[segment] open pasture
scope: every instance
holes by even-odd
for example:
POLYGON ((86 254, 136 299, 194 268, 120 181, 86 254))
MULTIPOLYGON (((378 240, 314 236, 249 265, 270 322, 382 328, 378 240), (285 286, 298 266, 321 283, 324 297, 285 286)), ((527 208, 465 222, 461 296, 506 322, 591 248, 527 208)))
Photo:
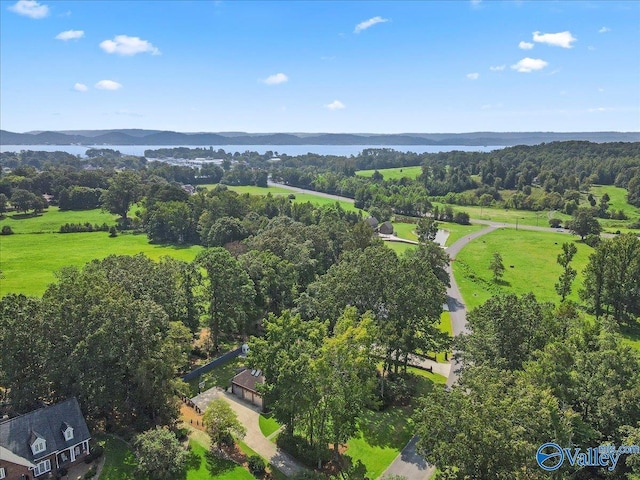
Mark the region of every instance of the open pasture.
MULTIPOLYGON (((416 179, 422 172, 422 166, 404 166, 406 167, 401 167, 382 169, 378 169, 378 172, 383 175, 383 180, 395 180, 405 178, 416 179)), ((355 172, 357 176, 371 177, 376 170, 374 168, 369 170, 360 170, 355 172)))

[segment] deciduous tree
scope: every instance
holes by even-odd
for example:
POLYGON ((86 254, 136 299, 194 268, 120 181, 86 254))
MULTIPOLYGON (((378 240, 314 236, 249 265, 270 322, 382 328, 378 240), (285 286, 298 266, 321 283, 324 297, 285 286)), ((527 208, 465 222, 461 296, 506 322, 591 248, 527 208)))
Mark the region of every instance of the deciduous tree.
POLYGON ((187 452, 179 442, 174 433, 165 428, 157 427, 154 429, 148 430, 136 436, 134 442, 134 448, 140 472, 153 480, 173 480, 183 476, 186 468, 187 452))

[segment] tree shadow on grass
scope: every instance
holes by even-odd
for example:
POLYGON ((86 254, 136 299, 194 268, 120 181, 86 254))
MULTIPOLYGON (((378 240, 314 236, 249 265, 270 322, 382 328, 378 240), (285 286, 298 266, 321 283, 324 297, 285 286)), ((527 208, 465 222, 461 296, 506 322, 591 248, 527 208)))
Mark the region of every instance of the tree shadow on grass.
POLYGON ((188 453, 187 457, 186 466, 186 470, 197 470, 200 468, 202 461, 202 457, 200 457, 197 453, 192 450, 191 449, 188 453))
POLYGON ((510 287, 511 285, 511 283, 505 280, 501 279, 495 279, 497 280, 493 280, 493 282, 494 284, 506 287, 510 287))
POLYGON ((220 474, 234 470, 238 466, 232 461, 223 459, 218 457, 209 451, 205 453, 207 465, 207 469, 212 476, 220 475, 220 474))
POLYGON ((397 448, 403 446, 411 436, 407 422, 407 412, 404 408, 398 407, 389 407, 382 411, 373 411, 367 410, 360 419, 359 426, 363 436, 367 443, 373 446, 397 448))
POLYGON ((7 215, 5 218, 9 218, 13 220, 20 220, 31 219, 40 216, 42 216, 42 214, 38 214, 31 212, 33 213, 23 213, 21 214, 17 213, 10 216, 7 215))

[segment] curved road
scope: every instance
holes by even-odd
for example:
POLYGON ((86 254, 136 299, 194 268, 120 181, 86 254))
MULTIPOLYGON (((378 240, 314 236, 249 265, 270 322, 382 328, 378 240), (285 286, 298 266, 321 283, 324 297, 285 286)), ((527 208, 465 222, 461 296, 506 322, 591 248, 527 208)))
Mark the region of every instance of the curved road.
MULTIPOLYGON (((415 446, 418 438, 414 436, 392 463, 383 473, 383 475, 398 475, 403 476, 410 480, 423 480, 428 479, 433 475, 435 468, 427 463, 416 451, 415 446)), ((512 228, 524 230, 570 234, 568 230, 564 229, 513 224, 475 219, 470 219, 474 223, 488 226, 484 229, 468 235, 455 242, 445 250, 453 262, 462 248, 475 239, 499 228, 512 228)), ((467 332, 466 308, 457 284, 450 264, 447 268, 450 280, 450 286, 447 290, 447 305, 451 316, 452 331, 454 336, 467 332)), ((269 186, 286 188, 301 193, 307 193, 337 200, 353 203, 354 199, 299 188, 277 183, 269 182, 269 186)), ((457 382, 460 364, 456 361, 454 355, 451 361, 452 365, 446 384, 449 388, 457 382)))
MULTIPOLYGON (((450 286, 447 290, 447 305, 449 309, 451 319, 452 331, 454 336, 467 332, 466 313, 466 308, 453 273, 451 263, 447 268, 449 274, 450 286)), ((465 245, 479 237, 495 230, 500 227, 491 225, 486 228, 464 237, 457 241, 445 250, 449 255, 450 259, 454 261, 456 256, 465 245)), ((449 387, 456 383, 458 377, 459 363, 455 361, 455 354, 452 360, 452 367, 446 383, 447 387, 449 387)))

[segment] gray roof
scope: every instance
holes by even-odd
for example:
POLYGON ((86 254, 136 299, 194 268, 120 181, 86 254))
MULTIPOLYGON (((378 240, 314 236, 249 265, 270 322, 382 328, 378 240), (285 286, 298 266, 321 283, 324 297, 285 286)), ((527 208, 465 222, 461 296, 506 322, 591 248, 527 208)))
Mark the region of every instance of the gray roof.
POLYGON ((20 416, 0 422, 0 445, 20 457, 32 461, 69 448, 90 438, 90 434, 76 398, 74 397, 57 404, 42 408, 20 416), (46 450, 34 456, 31 449, 31 442, 37 437, 45 438, 46 444, 46 450), (63 433, 67 426, 71 426, 73 430, 73 437, 70 441, 65 440, 63 433))

